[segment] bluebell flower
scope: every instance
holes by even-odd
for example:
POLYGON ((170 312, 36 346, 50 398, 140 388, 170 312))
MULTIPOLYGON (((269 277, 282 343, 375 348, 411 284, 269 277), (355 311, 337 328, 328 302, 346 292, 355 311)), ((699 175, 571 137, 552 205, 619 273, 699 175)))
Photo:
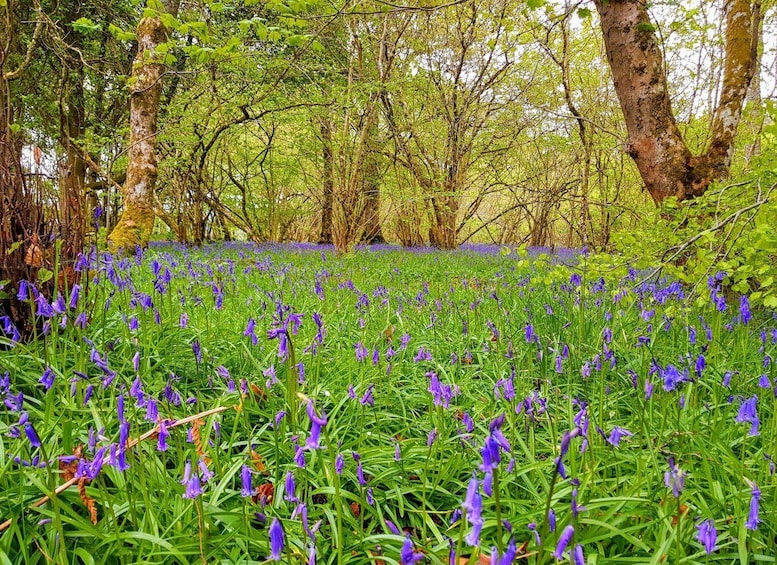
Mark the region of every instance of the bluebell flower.
POLYGON ((717 532, 713 520, 709 519, 701 522, 697 525, 697 529, 698 529, 696 537, 699 542, 705 549, 706 554, 709 555, 714 552, 717 541, 717 532))
POLYGON ((275 561, 281 561, 283 552, 285 545, 284 531, 281 523, 276 516, 273 521, 269 530, 270 545, 271 553, 270 558, 275 561))
POLYGON ((405 538, 400 554, 400 560, 405 565, 413 565, 424 559, 424 554, 420 552, 416 552, 414 549, 414 545, 408 533, 405 538))
POLYGON ((748 435, 755 436, 759 435, 759 419, 757 415, 757 396, 754 396, 742 402, 735 420, 738 423, 751 423, 751 428, 748 435))
POLYGON ((615 426, 612 430, 610 434, 606 439, 606 441, 615 447, 618 447, 622 438, 625 437, 633 436, 634 434, 628 430, 619 426, 615 426))
POLYGON ((474 473, 469 483, 464 501, 462 506, 467 513, 467 518, 472 526, 472 528, 465 539, 468 545, 475 547, 479 545, 480 533, 484 523, 482 516, 482 498, 478 491, 479 483, 474 473))
POLYGON ((555 550, 552 554, 555 559, 560 560, 564 560, 563 554, 573 537, 575 531, 573 525, 567 525, 562 532, 560 536, 555 550))
POLYGON ((41 448, 41 442, 32 424, 27 421, 24 425, 24 430, 30 444, 34 448, 41 448))
POLYGON ((304 449, 300 446, 295 444, 295 451, 294 460, 298 467, 303 468, 307 465, 306 464, 304 453, 304 449))
POLYGON ((358 342, 355 346, 355 353, 357 362, 361 362, 365 360, 369 352, 366 347, 361 343, 363 342, 358 342))
POLYGON ((367 388, 365 392, 362 396, 359 403, 363 406, 368 405, 374 408, 374 397, 373 393, 374 389, 374 384, 370 384, 367 388))
POLYGON ((197 472, 192 470, 191 460, 187 460, 184 471, 184 475, 181 484, 185 485, 186 488, 183 497, 189 499, 194 499, 203 493, 201 486, 200 478, 197 472))
POLYGON ((679 498, 681 492, 684 490, 686 473, 679 468, 679 466, 675 465, 674 458, 670 456, 669 461, 669 470, 665 472, 664 481, 667 488, 671 488, 674 497, 679 498))
POLYGON ((291 471, 287 471, 285 479, 284 496, 285 500, 292 502, 299 502, 299 500, 296 496, 296 487, 294 477, 291 471))
POLYGON ((166 423, 163 419, 159 424, 159 428, 157 446, 157 451, 165 451, 168 449, 167 440, 169 433, 166 423))
POLYGON ((551 508, 548 512, 547 518, 549 531, 551 532, 555 532, 557 526, 557 522, 556 515, 555 511, 551 508))
POLYGON ((252 471, 250 467, 244 464, 241 469, 241 497, 249 497, 254 494, 254 490, 252 484, 252 471))
POLYGON ((757 530, 760 522, 759 515, 759 503, 761 496, 761 492, 758 486, 753 482, 752 487, 750 504, 748 518, 745 524, 746 529, 751 530, 757 530))
POLYGON ((47 367, 38 382, 44 385, 45 390, 49 390, 53 385, 55 378, 55 374, 51 368, 47 367))
POLYGON ((581 544, 577 544, 574 549, 572 556, 573 565, 585 565, 585 559, 583 547, 581 544))
POLYGON ((748 325, 752 319, 752 315, 750 309, 750 305, 748 297, 746 295, 742 295, 740 301, 740 305, 739 309, 740 315, 740 319, 743 325, 748 325))
POLYGON ((366 486, 367 482, 364 476, 363 467, 361 461, 357 461, 357 477, 358 483, 362 486, 366 486))
POLYGON ((314 406, 312 400, 308 400, 306 410, 311 423, 311 430, 306 443, 306 447, 310 449, 318 449, 321 447, 320 442, 320 432, 327 423, 327 419, 325 414, 320 416, 317 414, 314 406))

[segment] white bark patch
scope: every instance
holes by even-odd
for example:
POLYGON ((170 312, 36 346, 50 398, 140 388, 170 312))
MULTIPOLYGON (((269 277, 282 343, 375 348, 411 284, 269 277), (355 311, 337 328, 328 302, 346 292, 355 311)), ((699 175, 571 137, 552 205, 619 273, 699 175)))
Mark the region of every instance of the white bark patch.
POLYGON ((142 180, 134 185, 132 189, 132 197, 137 200, 141 200, 145 199, 146 193, 146 182, 142 180))

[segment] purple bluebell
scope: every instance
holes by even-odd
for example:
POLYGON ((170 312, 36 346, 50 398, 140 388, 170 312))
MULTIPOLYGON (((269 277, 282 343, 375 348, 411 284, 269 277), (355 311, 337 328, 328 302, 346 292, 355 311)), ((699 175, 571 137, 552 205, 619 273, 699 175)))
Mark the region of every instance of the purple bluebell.
POLYGON ((357 460, 357 477, 358 483, 362 486, 366 486, 367 482, 364 476, 363 468, 362 464, 360 460, 357 460))
POLYGON ((55 374, 51 368, 47 367, 38 382, 44 385, 45 390, 49 390, 53 386, 55 378, 55 374))
POLYGON ((697 533, 696 538, 705 549, 706 554, 709 555, 714 552, 717 541, 717 531, 713 520, 708 519, 701 522, 697 525, 697 533))
POLYGON ((41 448, 41 442, 37 433, 31 423, 28 422, 24 424, 24 430, 28 440, 33 448, 41 448))
POLYGON ((744 400, 740 406, 738 413, 735 419, 735 422, 740 423, 751 423, 751 428, 748 435, 755 436, 759 435, 759 419, 757 415, 757 405, 758 397, 756 396, 751 397, 751 398, 744 400))
POLYGON ((740 319, 743 325, 748 325, 752 318, 750 307, 749 299, 746 295, 742 295, 740 301, 740 305, 739 309, 740 315, 740 319))
POLYGON ((318 415, 313 404, 312 400, 308 400, 306 410, 311 423, 311 430, 306 443, 306 447, 310 449, 318 449, 321 447, 320 442, 320 432, 327 423, 326 414, 318 415))
POLYGON ((363 342, 358 342, 355 346, 355 354, 357 362, 363 362, 367 357, 369 352, 366 347, 361 343, 363 342))
POLYGON ((563 554, 573 537, 575 531, 573 525, 567 525, 562 532, 560 536, 555 550, 552 554, 555 559, 559 560, 563 560, 564 558, 563 554))
POLYGON ((196 363, 199 364, 202 362, 202 355, 201 346, 198 340, 194 340, 192 343, 191 347, 195 357, 196 363))
POLYGON ((413 565, 423 560, 424 558, 424 554, 420 552, 416 552, 414 549, 414 545, 408 533, 405 538, 400 554, 400 560, 405 565, 413 565))
POLYGON ((185 485, 185 491, 183 497, 189 499, 194 499, 203 493, 201 486, 200 478, 197 472, 192 470, 191 460, 187 460, 184 471, 184 475, 181 484, 185 485))
POLYGON ((374 384, 369 384, 365 392, 362 396, 359 402, 362 406, 369 405, 370 407, 374 407, 374 393, 373 395, 374 388, 374 384))
POLYGON ((467 518, 472 526, 472 528, 465 539, 468 545, 475 547, 479 545, 480 533, 484 523, 482 516, 482 498, 478 490, 479 483, 474 473, 469 482, 465 498, 462 506, 467 513, 467 518))
POLYGON ((70 292, 68 305, 70 310, 76 309, 80 296, 82 286, 78 284, 74 284, 70 292))
POLYGON ((201 478, 204 483, 206 483, 214 477, 214 473, 209 469, 205 460, 201 458, 198 462, 198 467, 200 471, 201 478))
POLYGON ((675 463, 673 457, 669 457, 669 470, 665 472, 664 477, 665 486, 671 489, 674 497, 679 499, 680 493, 684 490, 685 484, 685 479, 686 473, 679 468, 675 463))
POLYGON ((285 479, 284 494, 284 499, 290 502, 299 502, 299 499, 296 495, 296 486, 294 476, 291 471, 287 471, 285 479))
POLYGON ((745 524, 746 529, 751 530, 757 530, 760 522, 759 515, 759 503, 761 496, 761 492, 758 486, 754 482, 752 485, 751 497, 748 518, 745 524))
POLYGON ((301 468, 305 468, 306 464, 304 452, 304 448, 300 446, 295 444, 295 451, 294 460, 297 466, 301 468))
POLYGON ((615 425, 610 434, 606 439, 608 443, 615 447, 619 446, 622 438, 631 436, 635 435, 630 431, 624 428, 615 425))
POLYGON ((527 525, 527 528, 533 533, 536 545, 541 546, 542 544, 541 538, 537 528, 537 524, 534 522, 532 522, 527 525))
POLYGON ((276 516, 276 518, 274 518, 269 531, 270 546, 271 552, 270 558, 276 562, 281 561, 283 552, 285 545, 285 540, 283 526, 276 516))
POLYGON ((254 494, 254 489, 251 483, 252 474, 251 469, 248 465, 243 465, 240 471, 240 495, 244 497, 250 496, 254 494))
POLYGON ((586 565, 583 547, 581 544, 577 544, 574 549, 572 556, 573 565, 586 565))
POLYGON ((165 421, 163 419, 159 424, 159 428, 157 446, 157 451, 164 451, 168 450, 167 439, 169 436, 169 432, 165 421))

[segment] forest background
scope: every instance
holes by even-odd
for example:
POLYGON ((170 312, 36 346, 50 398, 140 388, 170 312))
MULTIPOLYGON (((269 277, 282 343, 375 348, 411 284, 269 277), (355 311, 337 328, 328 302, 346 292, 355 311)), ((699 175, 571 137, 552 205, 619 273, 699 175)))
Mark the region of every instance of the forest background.
POLYGON ((731 273, 737 292, 756 291, 755 299, 777 307, 772 291, 775 243, 770 226, 777 57, 773 39, 777 15, 773 1, 589 2, 526 0, 416 1, 406 5, 385 0, 194 2, 54 2, 0 0, 0 134, 3 211, 0 278, 10 281, 50 276, 56 254, 63 265, 94 241, 129 248, 156 238, 198 245, 210 240, 332 242, 341 253, 363 242, 452 248, 465 243, 581 248, 619 253, 697 282, 714 267, 731 273), (616 38, 620 18, 632 17, 630 32, 616 38), (636 71, 646 84, 623 84, 636 71), (655 170, 671 171, 675 178, 655 178, 655 170), (640 152, 641 139, 652 147, 640 152))

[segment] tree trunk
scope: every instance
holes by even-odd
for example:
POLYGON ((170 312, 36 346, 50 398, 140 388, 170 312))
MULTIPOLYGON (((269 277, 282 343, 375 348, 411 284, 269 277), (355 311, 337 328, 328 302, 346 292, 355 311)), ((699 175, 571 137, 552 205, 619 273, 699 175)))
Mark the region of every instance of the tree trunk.
MULTIPOLYGON (((60 105, 60 117, 61 143, 66 153, 66 162, 60 189, 60 203, 61 217, 60 236, 62 240, 62 257, 73 259, 84 250, 85 226, 84 208, 86 191, 85 187, 86 165, 81 148, 76 145, 83 137, 85 126, 84 91, 83 87, 84 79, 83 66, 79 63, 72 68, 64 70, 63 90, 68 91, 60 105), (74 75, 71 80, 71 71, 74 75)), ((76 49, 81 49, 80 41, 74 41, 71 45, 76 49)))
POLYGON ((657 205, 670 195, 682 200, 702 195, 712 181, 725 177, 729 170, 734 139, 741 115, 743 103, 754 69, 750 46, 753 32, 750 0, 727 0, 725 4, 726 23, 724 75, 720 99, 714 115, 711 143, 706 153, 698 156, 692 155, 678 128, 671 108, 662 54, 656 34, 647 12, 644 0, 595 0, 615 87, 625 119, 628 135, 628 153, 634 160, 647 190, 657 205))
POLYGON ((321 229, 319 239, 319 243, 324 244, 332 243, 332 216, 333 210, 334 176, 333 145, 331 123, 328 118, 324 118, 320 126, 322 142, 323 176, 323 198, 321 220, 321 229))
MULTIPOLYGON (((130 133, 126 182, 124 186, 123 212, 117 224, 108 237, 109 247, 113 250, 123 249, 131 250, 138 246, 145 247, 153 228, 155 218, 154 201, 157 172, 156 139, 157 121, 160 105, 164 67, 162 61, 163 55, 156 52, 157 47, 167 41, 168 30, 159 17, 146 17, 140 20, 137 29, 138 52, 133 66, 130 105, 130 133)), ((177 12, 177 2, 167 2, 166 9, 174 16, 177 12)))
POLYGON ((375 119, 370 128, 368 145, 370 145, 363 168, 363 208, 361 222, 364 227, 363 242, 369 244, 384 243, 385 240, 382 233, 380 215, 381 202, 380 197, 380 182, 381 178, 380 161, 380 152, 376 146, 378 142, 378 123, 375 119))
MULTIPOLYGON (((30 13, 20 14, 14 10, 19 6, 9 0, 0 15, 0 34, 3 44, 0 54, 0 280, 9 281, 2 289, 8 296, 0 298, 0 316, 8 315, 22 340, 27 340, 35 334, 29 305, 18 299, 19 282, 23 280, 36 281, 39 267, 53 267, 47 260, 50 255, 49 238, 46 232, 41 199, 36 200, 26 185, 21 159, 23 143, 14 126, 14 119, 19 112, 14 106, 12 83, 26 72, 39 42, 43 27, 43 19, 38 13, 33 17, 30 13), (20 44, 16 35, 22 22, 37 19, 37 23, 30 41, 26 46, 20 44), (8 55, 12 52, 23 55, 23 59, 15 69, 9 69, 8 55)), ((12 334, 5 337, 12 338, 18 337, 12 334)), ((48 294, 50 289, 43 289, 48 294)))

